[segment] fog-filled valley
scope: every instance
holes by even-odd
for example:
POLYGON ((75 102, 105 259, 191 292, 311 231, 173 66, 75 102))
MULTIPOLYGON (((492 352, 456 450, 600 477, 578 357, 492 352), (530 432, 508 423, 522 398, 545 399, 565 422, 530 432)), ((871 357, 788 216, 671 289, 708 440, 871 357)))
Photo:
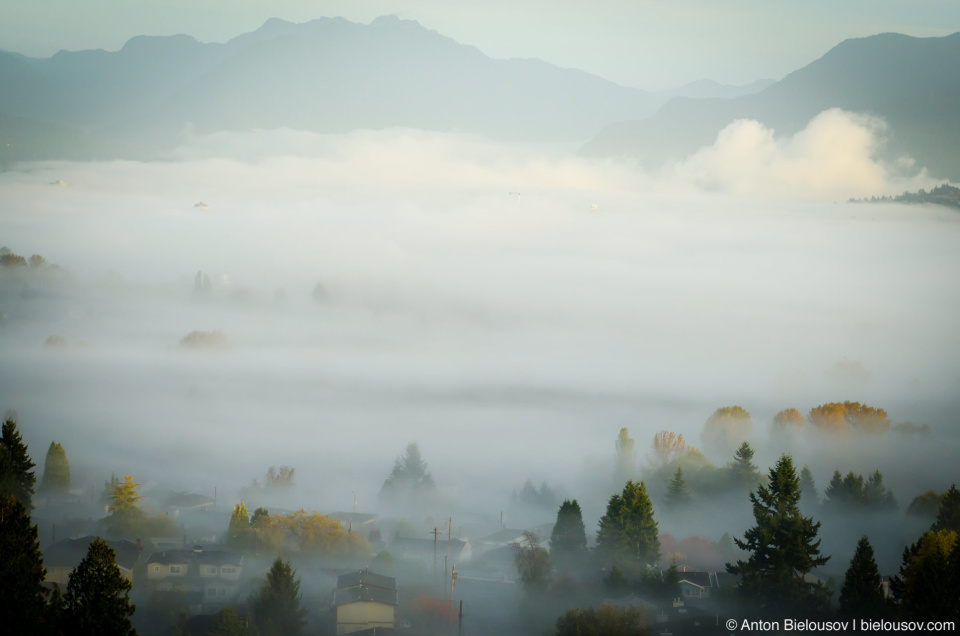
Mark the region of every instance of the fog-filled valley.
MULTIPOLYGON (((68 589, 64 543, 108 537, 129 582, 139 634, 222 634, 209 624, 226 607, 261 633, 342 634, 368 627, 404 634, 569 634, 583 607, 615 613, 640 633, 719 634, 725 618, 953 618, 960 598, 917 608, 917 568, 960 563, 957 455, 960 451, 960 214, 953 206, 875 201, 913 190, 922 201, 956 172, 951 125, 934 144, 929 130, 956 120, 952 75, 924 93, 936 67, 916 82, 937 122, 902 102, 894 86, 882 100, 834 74, 833 59, 862 61, 859 46, 959 51, 957 37, 853 39, 791 77, 737 88, 704 83, 652 94, 537 61, 495 60, 407 21, 382 17, 376 27, 335 20, 298 25, 276 21, 223 45, 145 38, 119 52, 78 52, 36 61, 0 51, 0 76, 23 82, 0 101, 0 351, 0 408, 9 409, 0 443, 4 518, 18 432, 35 465, 36 490, 26 508, 45 559, 47 588, 68 589), (466 94, 447 95, 463 112, 410 89, 406 106, 370 97, 359 110, 324 83, 290 89, 332 51, 366 51, 374 62, 405 46, 479 93, 487 91, 464 67, 497 87, 495 113, 466 94), (789 571, 803 597, 769 602, 747 596, 750 534, 764 519, 750 499, 777 492, 817 528, 820 554, 789 571), (287 558, 302 581, 303 626, 275 627, 260 602, 287 558), (866 534, 883 584, 883 605, 853 610, 848 583, 866 534), (344 590, 369 587, 387 589, 390 621, 343 622, 344 590), (247 104, 242 94, 278 65, 286 70, 272 79, 303 98, 287 126, 285 100, 263 91, 247 104), (615 542, 616 505, 650 505, 641 523, 646 539, 615 542), (180 47, 179 68, 159 81, 122 64, 180 47), (143 85, 115 81, 109 91, 82 86, 83 108, 69 106, 70 82, 112 76, 107 58, 143 85), (548 104, 566 91, 579 96, 552 119, 510 105, 526 92, 548 104), (218 587, 177 588, 181 556, 185 567, 212 563, 218 587), (381 49, 341 44, 337 29, 371 38, 381 49), (205 84, 217 97, 164 106, 205 84), (124 101, 136 98, 140 114, 124 121, 124 101), (26 118, 50 116, 41 136, 26 118), (162 140, 148 151, 130 150, 147 137, 162 140), (673 148, 653 142, 691 132, 673 148), (585 538, 567 529, 581 514, 585 538), (346 124, 325 116, 328 101, 346 124), (404 127, 391 118, 436 124, 404 127)), ((333 66, 322 69, 345 94, 395 90, 393 72, 377 71, 378 86, 333 66)), ((425 65, 418 81, 444 83, 425 65)), ((870 86, 892 83, 876 68, 870 86)))

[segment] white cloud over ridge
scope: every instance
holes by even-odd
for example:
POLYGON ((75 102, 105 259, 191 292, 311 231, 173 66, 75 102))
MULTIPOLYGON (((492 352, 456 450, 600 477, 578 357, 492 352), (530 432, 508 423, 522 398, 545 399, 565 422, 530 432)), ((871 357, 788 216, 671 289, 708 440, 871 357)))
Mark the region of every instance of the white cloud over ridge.
MULTIPOLYGON (((924 171, 911 178, 900 177, 895 170, 875 158, 887 131, 886 123, 879 118, 831 108, 814 117, 804 129, 792 136, 777 139, 773 130, 754 120, 743 119, 732 122, 720 132, 714 144, 699 151, 674 166, 666 175, 676 182, 710 190, 719 190, 736 194, 757 194, 818 199, 860 197, 884 194, 927 185, 930 180, 924 171)), ((910 163, 909 158, 902 158, 901 163, 910 163)))
MULTIPOLYGON (((829 201, 888 194, 930 186, 933 182, 923 169, 905 177, 900 168, 913 165, 909 157, 900 158, 899 166, 889 166, 877 157, 888 129, 885 123, 876 117, 831 108, 814 117, 804 129, 791 136, 781 137, 760 122, 746 119, 732 122, 719 133, 715 142, 682 160, 655 173, 644 173, 633 162, 622 160, 596 160, 577 156, 571 147, 499 143, 468 135, 404 129, 362 130, 340 135, 324 135, 291 130, 257 131, 246 133, 219 133, 195 138, 171 157, 183 161, 213 161, 228 158, 275 169, 286 184, 326 182, 345 186, 506 188, 512 190, 555 188, 604 191, 721 192, 737 195, 792 198, 829 201)), ((242 179, 249 167, 231 166, 242 179)))

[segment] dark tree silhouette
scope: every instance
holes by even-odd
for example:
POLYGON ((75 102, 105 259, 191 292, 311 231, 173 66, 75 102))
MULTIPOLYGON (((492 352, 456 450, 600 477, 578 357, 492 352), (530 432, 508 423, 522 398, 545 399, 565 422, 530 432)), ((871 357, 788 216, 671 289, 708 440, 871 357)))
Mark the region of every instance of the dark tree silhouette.
POLYGON ((24 503, 12 496, 6 495, 0 498, 0 624, 5 632, 11 634, 28 634, 37 633, 44 614, 46 591, 43 585, 46 571, 43 565, 39 546, 37 526, 33 525, 24 503))
POLYGON ((742 576, 738 589, 743 597, 757 604, 759 610, 767 612, 793 610, 813 612, 824 610, 828 597, 822 585, 806 582, 804 576, 814 568, 825 564, 830 557, 821 556, 817 536, 820 525, 799 512, 800 486, 790 455, 783 455, 769 472, 769 485, 760 485, 750 496, 756 525, 747 531, 743 540, 735 539, 736 546, 751 553, 747 561, 738 560, 736 564, 727 564, 728 572, 742 576))
POLYGON ((873 548, 865 534, 858 542, 856 551, 846 572, 843 585, 840 593, 840 610, 846 616, 853 618, 875 618, 883 616, 886 605, 882 584, 882 579, 875 560, 873 548))
POLYGON ((70 633, 87 635, 108 634, 113 635, 134 636, 137 632, 133 629, 130 619, 136 608, 130 603, 129 594, 133 586, 122 574, 117 564, 114 549, 98 537, 91 543, 86 556, 69 576, 65 598, 64 624, 70 626, 70 633))
POLYGON ((279 556, 271 568, 262 587, 251 596, 250 606, 257 626, 263 636, 298 636, 302 631, 305 624, 306 608, 301 608, 300 579, 295 577, 295 572, 288 561, 284 562, 279 556))
POLYGON ((32 500, 35 490, 36 478, 33 469, 35 465, 29 456, 27 446, 23 443, 22 438, 18 431, 14 415, 8 414, 2 426, 2 433, 0 433, 0 496, 13 496, 23 503, 28 512, 32 507, 32 500))

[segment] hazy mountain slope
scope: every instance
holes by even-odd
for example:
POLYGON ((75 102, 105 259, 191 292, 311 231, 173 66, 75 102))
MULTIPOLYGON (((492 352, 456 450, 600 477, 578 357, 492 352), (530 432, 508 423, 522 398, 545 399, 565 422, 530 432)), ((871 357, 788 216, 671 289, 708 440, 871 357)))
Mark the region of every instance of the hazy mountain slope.
POLYGON ((656 167, 671 159, 681 158, 714 141, 718 132, 736 118, 752 118, 774 128, 779 136, 799 131, 815 114, 832 107, 879 115, 890 124, 889 140, 884 152, 890 157, 908 154, 937 175, 960 180, 960 50, 960 33, 941 38, 915 38, 893 33, 842 42, 818 60, 788 76, 759 93, 730 100, 695 100, 676 98, 664 105, 655 115, 645 120, 622 122, 608 126, 582 150, 592 156, 634 156, 648 167, 656 167))
POLYGON ((583 72, 561 69, 537 60, 492 60, 473 47, 461 45, 413 22, 381 17, 368 26, 337 19, 322 19, 299 25, 268 21, 254 41, 206 74, 185 85, 171 98, 169 105, 143 122, 171 127, 190 122, 196 131, 286 127, 334 133, 360 127, 405 126, 436 130, 457 130, 513 139, 573 140, 587 138, 607 123, 631 114, 652 111, 659 100, 648 92, 619 86, 583 72))

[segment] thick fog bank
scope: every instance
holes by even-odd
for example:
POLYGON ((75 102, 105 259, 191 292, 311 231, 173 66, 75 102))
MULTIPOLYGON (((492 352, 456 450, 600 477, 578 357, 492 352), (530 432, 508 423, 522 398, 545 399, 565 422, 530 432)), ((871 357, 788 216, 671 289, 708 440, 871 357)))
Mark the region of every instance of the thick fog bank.
MULTIPOLYGON (((958 440, 960 216, 943 208, 823 203, 903 185, 869 166, 869 139, 851 132, 862 178, 844 192, 837 178, 819 182, 804 154, 824 138, 822 127, 866 125, 835 112, 791 144, 779 145, 745 124, 665 177, 648 177, 621 163, 592 164, 555 149, 505 148, 475 140, 402 131, 321 138, 287 132, 206 138, 170 163, 31 164, 0 175, 0 243, 25 256, 40 254, 62 269, 0 271, 1 406, 16 409, 35 460, 54 438, 67 448, 76 476, 94 483, 115 472, 189 490, 220 488, 228 499, 271 465, 294 465, 305 508, 347 509, 357 491, 362 508, 371 509, 395 458, 409 441, 417 440, 443 495, 493 517, 527 477, 585 499, 585 519, 602 515, 617 431, 628 426, 643 459, 656 430, 675 430, 699 447, 704 421, 717 407, 738 404, 751 411, 761 471, 786 450, 811 467, 822 490, 833 470, 882 471, 903 507, 919 492, 949 486, 958 440), (772 435, 769 422, 778 410, 852 399, 886 409, 893 423, 909 420, 933 428, 930 437, 832 440, 807 434, 789 441, 772 435), (691 183, 715 190, 720 167, 733 170, 732 143, 756 133, 754 146, 773 158, 750 175, 722 176, 720 192, 699 192, 691 183), (178 344, 191 332, 220 329, 227 341, 221 350, 186 350, 178 344), (804 168, 780 197, 772 187, 801 163, 804 168), (43 346, 50 336, 63 337, 62 346, 43 346)), ((750 520, 745 498, 735 526, 750 520)), ((704 449, 718 465, 730 458, 704 449)))

